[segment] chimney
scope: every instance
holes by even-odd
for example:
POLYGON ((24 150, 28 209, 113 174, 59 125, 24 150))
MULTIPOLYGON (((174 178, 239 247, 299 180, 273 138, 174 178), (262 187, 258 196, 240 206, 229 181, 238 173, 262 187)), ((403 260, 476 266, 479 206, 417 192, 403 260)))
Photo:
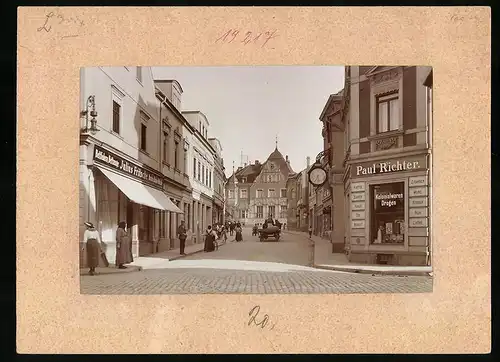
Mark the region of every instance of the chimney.
POLYGON ((260 164, 259 160, 255 160, 255 165, 260 165, 260 164))
POLYGON ((307 168, 311 167, 310 166, 310 159, 309 155, 306 159, 307 168))
POLYGON ((287 154, 285 158, 287 164, 291 163, 289 162, 289 158, 287 154))
POLYGON ((248 166, 247 165, 246 161, 244 164, 244 167, 248 166))

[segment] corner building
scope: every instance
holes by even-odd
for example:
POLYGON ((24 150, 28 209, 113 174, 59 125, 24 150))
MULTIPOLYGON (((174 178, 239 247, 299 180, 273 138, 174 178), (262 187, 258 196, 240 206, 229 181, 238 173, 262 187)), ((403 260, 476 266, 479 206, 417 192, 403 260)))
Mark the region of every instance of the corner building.
MULTIPOLYGON (((182 160, 182 142, 184 137, 179 131, 175 131, 176 148, 162 149, 160 145, 161 115, 162 108, 156 94, 151 68, 147 67, 92 67, 81 69, 80 97, 81 109, 86 110, 90 100, 94 98, 98 133, 87 132, 85 114, 79 119, 81 125, 79 171, 80 175, 79 200, 80 247, 85 228, 83 222, 88 221, 93 222, 99 232, 107 258, 113 264, 116 253, 116 229, 120 221, 126 221, 132 239, 132 252, 134 257, 150 254, 157 251, 162 239, 162 230, 175 227, 175 220, 183 214, 181 200, 175 196, 180 195, 188 186, 188 177, 183 177, 182 160), (171 174, 165 174, 165 169, 162 165, 162 155, 168 155, 169 161, 176 170, 171 174)), ((80 252, 80 267, 86 266, 86 253, 80 252)))
POLYGON ((361 263, 399 265, 429 265, 431 240, 430 228, 432 185, 431 168, 432 132, 432 109, 430 88, 423 85, 431 71, 431 67, 351 66, 346 68, 346 79, 342 118, 345 127, 344 164, 344 201, 347 214, 345 218, 345 247, 349 261, 361 263))

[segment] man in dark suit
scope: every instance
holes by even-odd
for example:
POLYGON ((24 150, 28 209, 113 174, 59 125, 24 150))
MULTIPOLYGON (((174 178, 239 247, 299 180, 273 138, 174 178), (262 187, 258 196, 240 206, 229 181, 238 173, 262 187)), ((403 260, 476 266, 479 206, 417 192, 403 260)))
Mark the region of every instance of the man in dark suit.
POLYGON ((184 220, 182 220, 180 225, 178 227, 177 232, 180 242, 180 255, 186 255, 184 251, 185 251, 185 244, 187 236, 187 231, 186 229, 184 220))

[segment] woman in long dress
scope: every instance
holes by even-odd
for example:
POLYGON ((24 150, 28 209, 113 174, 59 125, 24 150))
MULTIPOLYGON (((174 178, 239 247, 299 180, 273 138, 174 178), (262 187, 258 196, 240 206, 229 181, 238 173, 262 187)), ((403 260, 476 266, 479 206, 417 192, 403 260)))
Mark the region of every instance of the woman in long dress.
POLYGON ((215 250, 215 248, 216 232, 212 229, 213 228, 209 225, 205 233, 205 238, 204 251, 207 252, 211 252, 215 250))
POLYGON ((239 222, 236 226, 235 230, 236 232, 235 240, 238 242, 243 240, 242 235, 242 228, 240 223, 239 222))
POLYGON ((89 275, 95 275, 95 270, 99 263, 99 258, 101 253, 102 253, 100 237, 98 232, 94 227, 93 223, 89 222, 85 222, 84 224, 87 228, 84 233, 83 242, 83 246, 82 251, 86 249, 87 255, 87 264, 89 268, 89 275))
POLYGON ((115 264, 119 269, 123 269, 128 268, 123 264, 128 264, 134 261, 131 252, 131 243, 130 238, 126 230, 126 223, 122 221, 119 223, 118 228, 116 232, 116 259, 115 264))

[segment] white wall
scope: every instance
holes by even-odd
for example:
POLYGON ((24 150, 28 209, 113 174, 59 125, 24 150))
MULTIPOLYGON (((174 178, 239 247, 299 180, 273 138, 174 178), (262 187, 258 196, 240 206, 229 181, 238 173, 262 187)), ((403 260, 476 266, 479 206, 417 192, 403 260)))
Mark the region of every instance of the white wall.
MULTIPOLYGON (((157 170, 161 170, 158 162, 160 154, 159 140, 160 130, 158 121, 159 103, 155 96, 154 84, 150 67, 142 67, 142 83, 137 80, 137 67, 90 67, 81 69, 81 90, 80 94, 81 110, 85 109, 87 98, 91 95, 95 96, 96 109, 98 113, 97 120, 97 127, 101 130, 93 137, 119 150, 144 164, 157 170), (139 151, 140 133, 140 110, 150 117, 147 123, 147 154, 139 151), (117 101, 121 106, 120 134, 118 135, 112 132, 113 109, 113 100, 117 101)), ((81 117, 81 126, 85 127, 85 118, 81 117)))

